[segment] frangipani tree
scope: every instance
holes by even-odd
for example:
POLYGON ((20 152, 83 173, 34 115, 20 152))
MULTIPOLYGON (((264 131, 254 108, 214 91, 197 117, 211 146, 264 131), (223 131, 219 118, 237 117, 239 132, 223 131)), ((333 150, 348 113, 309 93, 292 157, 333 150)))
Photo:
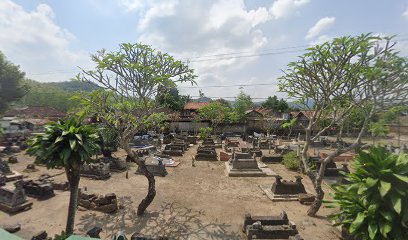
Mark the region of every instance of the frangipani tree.
POLYGON ((305 128, 305 142, 301 156, 305 171, 313 181, 316 193, 316 199, 308 211, 308 215, 314 216, 320 208, 324 194, 321 185, 327 163, 331 161, 337 156, 348 151, 362 147, 362 137, 366 132, 371 119, 377 112, 406 102, 408 93, 408 64, 406 59, 397 56, 393 49, 394 45, 389 38, 376 37, 369 34, 364 34, 356 37, 342 37, 326 43, 309 48, 306 53, 296 61, 289 64, 284 76, 280 78, 280 89, 291 97, 297 99, 298 104, 303 105, 304 109, 313 111, 308 124, 305 128), (315 140, 333 126, 344 123, 357 108, 364 117, 358 135, 350 146, 340 146, 323 160, 320 169, 316 172, 309 166, 308 153, 310 143, 315 140), (324 127, 320 125, 320 131, 312 135, 312 130, 322 122, 326 122, 324 127), (330 121, 320 121, 328 117, 330 121), (315 103, 310 107, 310 102, 315 103))
MULTIPOLYGON (((166 88, 174 88, 178 82, 189 82, 194 84, 195 75, 193 70, 189 68, 187 64, 175 59, 168 54, 157 51, 150 46, 139 43, 134 44, 126 43, 120 45, 118 51, 107 52, 104 50, 98 51, 92 58, 96 65, 95 70, 84 70, 83 68, 81 73, 76 76, 78 80, 97 83, 110 92, 106 93, 98 93, 102 96, 96 96, 97 100, 99 97, 111 103, 100 103, 105 110, 101 113, 106 121, 111 123, 118 130, 120 147, 125 150, 130 158, 138 164, 142 172, 147 178, 149 185, 148 193, 146 197, 139 205, 137 214, 141 215, 153 200, 155 196, 155 180, 153 175, 147 171, 144 161, 140 160, 130 148, 129 143, 137 132, 153 127, 157 124, 162 123, 165 117, 154 99, 158 92, 166 88)), ((84 100, 92 104, 92 97, 84 100)))
POLYGON ((91 157, 97 153, 100 149, 98 144, 99 138, 93 125, 85 125, 81 119, 70 117, 65 120, 59 120, 55 122, 48 123, 45 127, 45 132, 35 135, 29 142, 28 153, 36 157, 36 163, 45 164, 49 168, 63 167, 65 171, 70 187, 70 197, 66 229, 66 233, 69 235, 73 233, 78 197, 78 190, 80 178, 80 168, 83 164, 91 161, 91 157))

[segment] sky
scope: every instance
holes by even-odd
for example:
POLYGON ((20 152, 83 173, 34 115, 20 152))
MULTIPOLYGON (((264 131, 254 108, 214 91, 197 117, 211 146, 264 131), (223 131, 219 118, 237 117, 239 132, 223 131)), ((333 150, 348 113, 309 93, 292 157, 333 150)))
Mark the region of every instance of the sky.
POLYGON ((67 81, 79 72, 79 67, 90 70, 93 66, 89 55, 101 49, 112 51, 118 50, 119 44, 129 42, 133 43, 140 42, 151 45, 158 50, 172 54, 176 58, 188 62, 198 76, 196 86, 184 84, 179 86, 180 93, 198 97, 200 89, 206 96, 216 98, 221 97, 232 100, 241 89, 255 99, 261 100, 269 96, 276 95, 283 98, 286 94, 278 92, 278 79, 289 62, 294 61, 303 54, 305 48, 341 36, 368 33, 387 35, 396 35, 397 48, 402 56, 408 56, 408 0, 269 0, 168 0, 164 1, 150 0, 72 0, 68 1, 48 0, 0 0, 0 49, 11 62, 20 66, 28 78, 43 82, 67 81))

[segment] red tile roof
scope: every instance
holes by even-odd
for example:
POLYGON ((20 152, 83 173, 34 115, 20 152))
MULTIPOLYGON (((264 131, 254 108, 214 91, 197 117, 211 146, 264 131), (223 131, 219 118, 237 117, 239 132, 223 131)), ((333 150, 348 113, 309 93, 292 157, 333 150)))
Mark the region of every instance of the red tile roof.
POLYGON ((208 102, 189 102, 184 106, 184 110, 197 110, 203 107, 208 105, 210 103, 208 102))

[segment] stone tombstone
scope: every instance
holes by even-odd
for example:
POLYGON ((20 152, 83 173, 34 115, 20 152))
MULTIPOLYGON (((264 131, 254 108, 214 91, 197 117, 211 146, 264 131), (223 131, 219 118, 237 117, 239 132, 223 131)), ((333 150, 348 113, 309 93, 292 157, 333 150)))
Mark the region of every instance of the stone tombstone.
POLYGON ((4 186, 6 183, 6 178, 4 174, 3 176, 3 174, 0 170, 0 186, 4 186))
POLYGON ((40 199, 47 199, 54 196, 54 192, 53 185, 50 183, 41 182, 37 181, 29 180, 28 181, 24 181, 24 185, 23 186, 25 193, 29 196, 40 199))
POLYGON ((110 177, 110 168, 109 163, 105 163, 99 162, 101 163, 95 163, 85 164, 81 166, 81 170, 80 172, 81 176, 86 177, 88 177, 94 179, 106 179, 110 177))
POLYGON ((252 216, 247 213, 244 219, 243 230, 245 232, 247 240, 256 239, 296 239, 300 240, 302 239, 299 234, 295 224, 289 220, 286 213, 283 210, 280 215, 276 216, 252 216))
POLYGON ((8 163, 14 164, 19 162, 18 161, 18 160, 16 156, 10 156, 8 159, 8 163))
POLYGON ((302 194, 306 194, 306 191, 304 186, 302 182, 302 177, 298 176, 294 177, 297 179, 294 181, 290 181, 282 180, 282 177, 278 175, 279 176, 275 176, 276 180, 272 185, 271 189, 272 193, 276 194, 277 195, 289 195, 302 194))
POLYGON ((104 195, 99 195, 91 193, 89 193, 85 191, 80 191, 79 194, 78 205, 87 209, 92 210, 98 211, 106 213, 112 213, 116 212, 118 208, 117 197, 114 193, 112 193, 104 195))
POLYGON ((14 182, 14 189, 10 188, 10 186, 6 186, 0 187, 0 209, 1 209, 8 212, 17 212, 25 209, 29 207, 31 207, 32 203, 27 201, 25 192, 24 191, 23 186, 24 182, 21 180, 17 180, 19 181, 14 182))
POLYGON ((11 171, 9 166, 7 162, 0 159, 0 173, 1 171, 4 175, 8 175, 12 174, 12 171, 11 171))
MULTIPOLYGON (((151 173, 155 176, 158 176, 165 177, 168 173, 166 169, 164 163, 163 165, 163 161, 159 156, 157 159, 156 157, 157 163, 158 164, 151 162, 153 163, 146 163, 145 165, 147 169, 147 171, 151 173)), ((140 166, 138 166, 138 168, 136 172, 136 174, 143 174, 140 168, 140 166)))
POLYGON ((258 165, 257 162, 253 156, 249 153, 244 153, 234 152, 231 163, 233 169, 258 169, 258 165))

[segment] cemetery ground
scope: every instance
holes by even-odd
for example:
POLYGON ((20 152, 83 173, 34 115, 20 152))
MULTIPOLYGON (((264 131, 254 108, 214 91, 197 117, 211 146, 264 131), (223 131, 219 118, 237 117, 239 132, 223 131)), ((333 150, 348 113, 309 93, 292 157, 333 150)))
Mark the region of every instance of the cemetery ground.
MULTIPOLYGON (((145 176, 133 174, 138 167, 134 164, 130 164, 129 179, 125 178, 127 172, 111 173, 111 178, 104 180, 94 180, 86 178, 81 178, 80 187, 85 188, 90 192, 99 194, 114 193, 118 196, 119 209, 116 213, 109 214, 93 211, 85 210, 80 207, 77 212, 75 224, 75 233, 84 234, 94 226, 100 226, 103 230, 101 234, 102 239, 108 239, 119 230, 123 230, 128 237, 135 232, 153 236, 167 236, 171 239, 243 239, 242 226, 245 214, 249 213, 253 215, 279 215, 283 209, 288 215, 289 219, 296 224, 300 234, 305 239, 339 239, 339 231, 332 226, 326 217, 333 209, 322 207, 317 218, 307 217, 306 212, 309 206, 303 205, 296 201, 288 202, 272 202, 259 187, 259 185, 272 184, 276 179, 272 177, 227 177, 225 171, 225 163, 221 161, 212 162, 208 161, 196 161, 196 166, 192 168, 192 157, 196 153, 197 145, 190 147, 183 157, 172 157, 182 163, 176 167, 167 167, 168 175, 164 177, 155 177, 157 194, 152 204, 145 215, 140 217, 136 215, 137 206, 147 193, 147 182, 145 176)), ((65 227, 69 197, 69 191, 55 191, 54 197, 41 201, 30 198, 34 203, 30 210, 11 215, 0 211, 0 224, 21 224, 21 230, 15 234, 26 239, 45 229, 50 237, 61 232, 65 227)), ((32 179, 37 179, 41 174, 46 173, 53 175, 62 173, 53 178, 57 181, 67 181, 63 169, 48 170, 44 167, 36 166, 39 171, 31 173, 22 173, 28 163, 33 163, 33 158, 22 152, 16 155, 19 161, 15 164, 9 164, 11 168, 32 179)), ((269 168, 288 180, 293 180, 298 173, 288 171, 282 164, 268 164, 269 168)), ((314 193, 312 183, 307 177, 303 175, 303 181, 307 191, 314 193)), ((115 152, 116 156, 124 159, 125 152, 115 152)), ((329 188, 324 185, 324 189, 328 196, 329 188)))

